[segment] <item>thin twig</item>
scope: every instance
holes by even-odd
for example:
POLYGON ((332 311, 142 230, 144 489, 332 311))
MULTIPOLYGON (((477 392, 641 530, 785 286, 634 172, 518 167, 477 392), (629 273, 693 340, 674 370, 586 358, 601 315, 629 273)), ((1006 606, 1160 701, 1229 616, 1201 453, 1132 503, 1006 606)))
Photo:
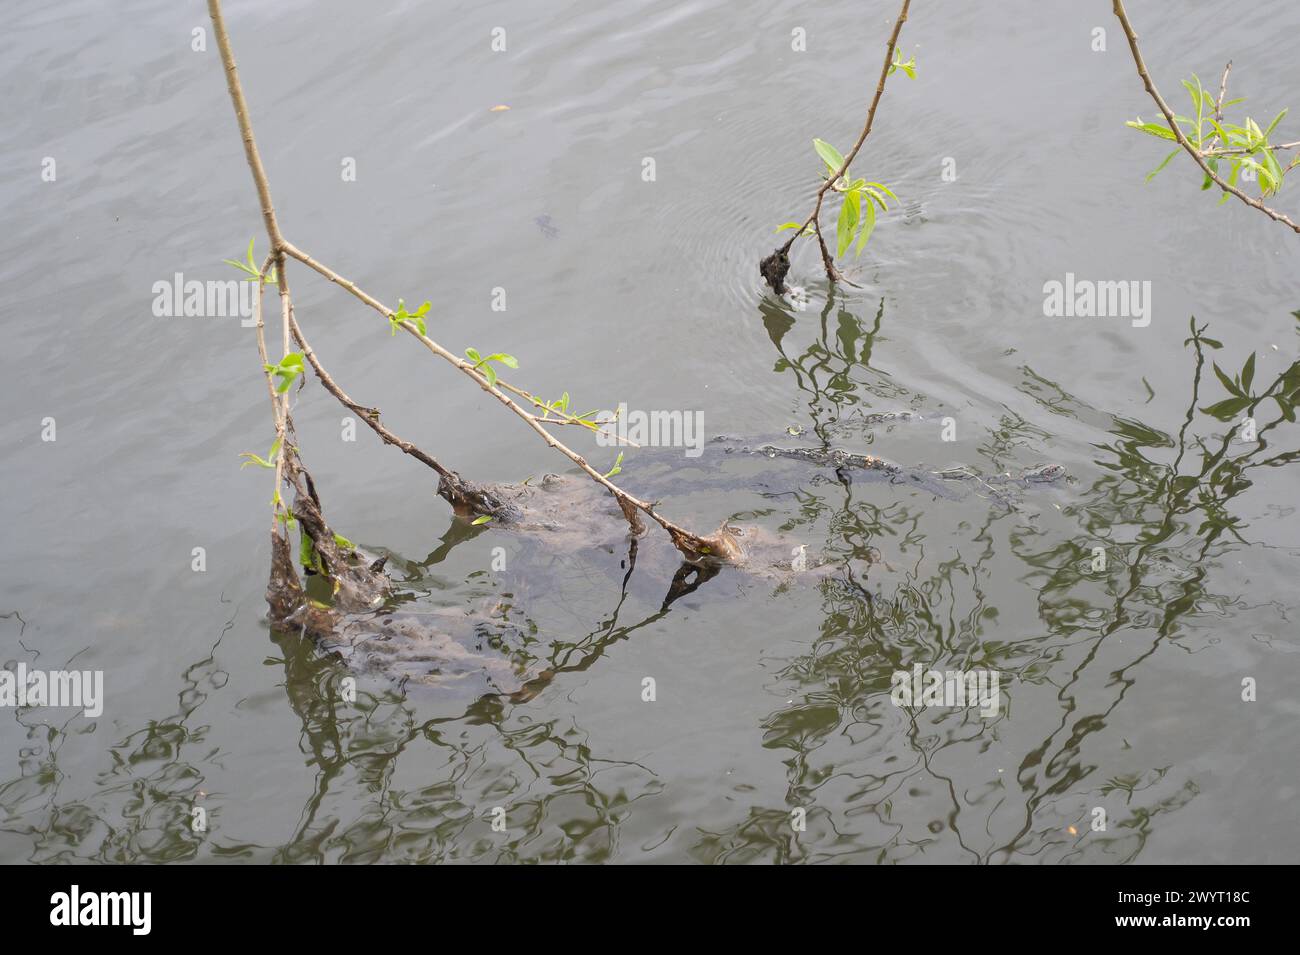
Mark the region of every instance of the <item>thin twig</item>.
POLYGON ((1223 105, 1225 100, 1228 77, 1232 67, 1232 62, 1230 59, 1226 64, 1222 74, 1219 94, 1216 103, 1216 120, 1221 123, 1223 119, 1223 105))
POLYGON ((1152 81, 1138 45, 1138 38, 1124 8, 1122 0, 1113 0, 1113 12, 1119 20, 1127 38, 1137 70, 1146 90, 1164 115, 1177 142, 1196 162, 1208 178, 1223 190, 1275 220, 1300 233, 1300 225, 1285 215, 1270 208, 1261 201, 1248 195, 1226 181, 1210 168, 1204 155, 1189 141, 1176 120, 1173 112, 1152 81))
POLYGON ((413 443, 401 438, 380 423, 378 409, 362 406, 345 393, 323 367, 314 351, 306 340, 291 307, 290 312, 290 329, 294 339, 323 386, 345 406, 358 415, 382 440, 427 465, 442 477, 451 478, 453 473, 413 443))
POLYGON ((1220 138, 1218 130, 1223 122, 1223 106, 1225 98, 1228 78, 1233 62, 1229 60, 1225 66, 1221 79, 1219 92, 1216 102, 1214 116, 1216 132, 1204 154, 1208 155, 1214 152, 1220 138))
MULTIPOLYGON (((1225 156, 1250 154, 1254 151, 1243 147, 1222 149, 1212 147, 1204 150, 1202 154, 1208 158, 1225 156)), ((1300 141, 1288 143, 1270 144, 1266 147, 1271 150, 1289 150, 1300 146, 1300 141)))

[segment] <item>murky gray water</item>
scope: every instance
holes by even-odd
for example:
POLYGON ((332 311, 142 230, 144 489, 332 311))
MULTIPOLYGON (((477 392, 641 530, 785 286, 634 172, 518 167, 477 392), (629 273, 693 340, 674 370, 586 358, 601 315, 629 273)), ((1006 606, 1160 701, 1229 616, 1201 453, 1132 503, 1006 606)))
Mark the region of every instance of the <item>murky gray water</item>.
MULTIPOLYGON (((429 333, 449 347, 507 350, 520 358, 519 384, 587 406, 702 411, 707 434, 777 437, 786 428, 908 465, 997 473, 1054 461, 1069 468, 1067 484, 1021 491, 1016 511, 971 492, 954 501, 878 480, 841 483, 829 469, 711 453, 676 472, 663 451, 628 454, 620 480, 702 530, 728 517, 767 528, 866 572, 787 586, 729 570, 660 611, 673 569, 661 550, 624 580, 618 549, 540 547, 505 531, 455 528, 426 471, 368 434, 341 441, 342 409, 312 380, 296 402, 300 442, 336 528, 391 561, 408 609, 506 604, 523 635, 515 652, 556 672, 527 702, 362 679, 357 704, 339 699, 343 666, 265 625, 269 473, 238 468, 241 451, 265 453, 273 434, 252 333, 235 318, 155 318, 155 281, 228 279, 250 236, 267 247, 215 50, 191 51, 191 29, 209 26, 201 3, 20 3, 0 40, 4 292, 0 632, 6 667, 102 669, 104 714, 12 706, 0 714, 0 861, 417 861, 1294 862, 1300 849, 1295 469, 1300 433, 1270 397, 1257 407, 1259 441, 1199 410, 1228 397, 1210 362, 1234 375, 1255 352, 1254 393, 1288 393, 1297 381, 1296 237, 1236 202, 1219 208, 1182 157, 1144 186, 1165 149, 1122 123, 1153 114, 1107 4, 916 2, 900 45, 918 58, 919 79, 893 78, 857 169, 894 187, 903 206, 882 220, 850 287, 829 294, 812 249, 802 249, 790 280, 810 290, 806 312, 766 295, 755 267, 778 223, 806 214, 818 171, 812 136, 847 147, 859 131, 894 3, 405 3, 229 4, 226 11, 283 228, 289 238, 389 302, 434 300, 429 333), (1152 321, 1043 317, 1043 283, 1066 276, 1152 282, 1152 321), (1000 713, 891 704, 891 674, 915 666, 1000 672, 1000 713), (922 420, 868 427, 867 414, 916 411, 922 420), (1185 344, 1192 316, 1221 346, 1185 344), (1089 49, 1094 26, 1108 29, 1108 52, 1089 49), (490 51, 494 26, 507 28, 507 52, 490 51), (794 28, 807 30, 808 52, 790 50, 794 28)), ((336 288, 291 266, 298 316, 324 362, 353 395, 470 478, 509 482, 566 464, 489 399, 336 288)), ((1209 86, 1232 56, 1234 89, 1267 115, 1300 102, 1299 6, 1278 1, 1226 18, 1216 4, 1131 5, 1155 78, 1182 109, 1178 78, 1197 70, 1209 86)), ((573 438, 596 462, 614 455, 573 438)))

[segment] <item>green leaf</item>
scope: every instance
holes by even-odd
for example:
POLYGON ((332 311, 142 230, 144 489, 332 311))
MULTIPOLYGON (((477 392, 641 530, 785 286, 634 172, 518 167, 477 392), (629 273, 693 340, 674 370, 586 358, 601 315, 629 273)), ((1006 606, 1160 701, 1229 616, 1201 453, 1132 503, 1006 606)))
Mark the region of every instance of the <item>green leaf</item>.
POLYGON ((333 537, 336 546, 348 551, 355 550, 355 544, 344 536, 334 532, 333 537))
POLYGON ((1222 140, 1225 147, 1232 147, 1236 141, 1236 137, 1232 134, 1213 118, 1210 118, 1209 121, 1222 140))
POLYGON ((881 193, 868 185, 863 191, 875 202, 867 205, 874 204, 879 205, 882 211, 886 211, 888 207, 881 193))
POLYGON ((1139 120, 1137 121, 1128 121, 1125 125, 1129 127, 1137 129, 1150 135, 1169 140, 1176 141, 1177 137, 1168 127, 1153 123, 1144 123, 1139 120))
POLYGON ((1289 110, 1289 107, 1282 109, 1279 113, 1264 131, 1264 137, 1266 138, 1272 133, 1279 123, 1289 110))
POLYGON ((1243 367, 1240 378, 1243 392, 1249 393, 1255 369, 1256 354, 1253 351, 1243 367))
MULTIPOLYGON (((1231 170, 1229 175, 1226 180, 1229 185, 1235 186, 1242 166, 1241 162, 1237 160, 1231 161, 1231 170)), ((1218 203, 1221 205, 1229 199, 1231 194, 1227 190, 1222 190, 1221 196, 1218 203)))
POLYGON ((1181 151, 1181 147, 1170 152, 1158 166, 1147 175, 1145 181, 1150 182, 1152 178, 1165 168, 1165 167, 1172 159, 1176 155, 1181 151))
POLYGON ((865 216, 864 223, 859 233, 855 250, 855 257, 860 256, 866 245, 875 227, 876 218, 875 205, 868 201, 865 205, 865 216))
POLYGON ((407 311, 403 299, 398 298, 398 309, 389 316, 391 330, 390 334, 394 335, 403 322, 408 322, 419 331, 420 336, 427 336, 427 326, 423 317, 430 309, 431 303, 427 301, 413 313, 407 311))
POLYGON ((899 202, 897 195, 888 187, 882 183, 876 182, 867 182, 865 185, 875 190, 879 190, 887 195, 896 202, 899 202))
POLYGON ((476 364, 482 361, 480 356, 476 349, 472 348, 466 348, 465 353, 468 358, 476 364))
POLYGON ((305 569, 310 570, 320 571, 320 559, 308 536, 300 530, 299 561, 300 565, 305 569))
POLYGON ((814 138, 813 144, 818 154, 828 166, 831 175, 837 174, 844 165, 844 157, 836 148, 820 139, 814 138))
POLYGON ((859 193, 852 192, 845 195, 837 222, 837 258, 843 256, 852 241, 859 214, 859 193))
POLYGON ((471 521, 471 526, 476 526, 488 523, 492 520, 491 515, 482 515, 471 521))
POLYGON ((621 472, 621 465, 625 454, 620 450, 612 469, 603 476, 607 479, 621 472))
POLYGON ((1275 193, 1280 190, 1284 174, 1279 165, 1271 149, 1265 148, 1260 151, 1263 162, 1263 168, 1269 181, 1269 193, 1275 193))
POLYGON ((892 75, 897 69, 902 69, 909 78, 914 80, 916 77, 916 71, 915 54, 905 62, 901 59, 901 51, 895 51, 894 57, 888 70, 888 75, 892 75))
POLYGON ((486 379, 490 386, 495 386, 497 379, 497 375, 493 367, 489 364, 485 364, 481 366, 480 371, 486 379))
POLYGON ((240 457, 247 458, 240 466, 241 470, 246 466, 255 465, 267 469, 273 469, 275 466, 274 462, 281 445, 281 439, 277 438, 273 443, 265 459, 251 452, 240 453, 240 457))
MULTIPOLYGON (((241 262, 229 259, 222 259, 223 263, 228 264, 242 271, 250 276, 250 281, 255 281, 261 278, 260 271, 253 257, 255 239, 250 239, 246 254, 246 262, 241 262)), ((276 271, 273 265, 268 271, 266 279, 267 284, 276 284, 276 271)))
MULTIPOLYGON (((248 274, 250 271, 246 264, 234 260, 226 259, 222 259, 223 263, 228 264, 239 269, 248 274)), ((255 278, 257 273, 255 271, 251 273, 255 278)))
POLYGON ((277 394, 282 394, 288 390, 295 378, 303 372, 303 357, 301 353, 289 353, 283 357, 277 365, 264 365, 265 371, 280 379, 276 389, 277 394))
POLYGON ((517 359, 508 354, 502 353, 498 353, 493 355, 489 356, 488 361, 497 361, 506 366, 513 369, 518 369, 519 365, 517 359))

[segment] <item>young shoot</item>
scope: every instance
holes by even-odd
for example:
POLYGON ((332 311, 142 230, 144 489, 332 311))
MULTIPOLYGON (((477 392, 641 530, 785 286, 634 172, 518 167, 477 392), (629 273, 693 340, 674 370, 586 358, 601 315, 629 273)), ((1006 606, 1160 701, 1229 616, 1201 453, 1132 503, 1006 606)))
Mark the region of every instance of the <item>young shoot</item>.
POLYGON ((280 447, 281 441, 278 437, 271 447, 265 459, 251 452, 244 452, 240 454, 240 457, 249 459, 242 462, 240 466, 241 470, 245 467, 255 465, 267 469, 274 469, 275 465, 274 462, 280 447))
POLYGON ((422 336, 427 336, 427 327, 424 318, 431 308, 431 302, 426 301, 413 313, 407 311, 403 300, 399 298, 397 310, 389 316, 391 328, 391 335, 395 336, 400 325, 404 322, 410 322, 422 336))
POLYGON ((304 372, 303 357, 301 353, 294 352, 286 355, 275 365, 267 364, 263 366, 265 371, 279 379, 279 383, 276 388, 276 394, 283 394, 289 389, 296 378, 304 372))
MULTIPOLYGON (((1205 88, 1197 75, 1182 82, 1191 99, 1189 115, 1175 114, 1174 118, 1180 131, 1214 174, 1223 177, 1229 185, 1236 186, 1240 182, 1258 181, 1261 199, 1280 192, 1284 176, 1300 162, 1299 156, 1284 167, 1277 160, 1278 151, 1297 147, 1300 143, 1275 143, 1270 139, 1289 109, 1284 107, 1264 128, 1248 114, 1241 123, 1229 122, 1224 115, 1224 109, 1245 102, 1245 97, 1223 101, 1227 72, 1218 98, 1205 88), (1226 177, 1222 168, 1227 163, 1226 177)), ((1154 137, 1169 141, 1177 141, 1174 129, 1166 122, 1144 122, 1140 117, 1125 124, 1154 137)), ((1180 147, 1172 150, 1145 178, 1148 182, 1164 169, 1179 151, 1180 147)), ((1201 190, 1210 190, 1215 184, 1209 175, 1204 175, 1201 190)), ((1231 193, 1221 189, 1220 203, 1226 202, 1231 193)))
MULTIPOLYGON (((261 272, 255 262, 253 253, 255 239, 250 239, 247 250, 246 263, 226 258, 222 261, 250 275, 248 281, 258 281, 261 277, 261 272)), ((272 265, 267 274, 266 280, 267 284, 277 284, 275 265, 272 265)))
POLYGON ((603 476, 607 479, 620 473, 622 469, 621 466, 624 456, 624 452, 620 451, 613 466, 610 471, 606 472, 603 476))
MULTIPOLYGON (((851 180, 837 174, 845 165, 844 157, 834 146, 818 138, 813 140, 814 149, 825 164, 827 171, 822 178, 832 180, 831 189, 843 197, 836 228, 837 244, 836 258, 843 257, 850 245, 854 245, 854 258, 861 255, 875 228, 878 207, 881 212, 888 211, 887 198, 897 202, 897 196, 888 186, 860 178, 851 180)), ((779 226, 776 231, 800 228, 800 224, 791 222, 779 226)), ((815 232, 810 223, 800 234, 814 236, 815 232)))
POLYGON ((474 363, 473 370, 480 372, 487 380, 490 385, 495 386, 498 376, 493 364, 495 362, 515 370, 519 367, 517 359, 507 353, 495 353, 485 357, 472 347, 465 350, 466 356, 474 363))
POLYGON ((893 75, 896 71, 900 69, 911 79, 916 79, 916 60, 914 55, 905 62, 901 59, 901 51, 895 51, 894 57, 888 70, 888 75, 893 75))

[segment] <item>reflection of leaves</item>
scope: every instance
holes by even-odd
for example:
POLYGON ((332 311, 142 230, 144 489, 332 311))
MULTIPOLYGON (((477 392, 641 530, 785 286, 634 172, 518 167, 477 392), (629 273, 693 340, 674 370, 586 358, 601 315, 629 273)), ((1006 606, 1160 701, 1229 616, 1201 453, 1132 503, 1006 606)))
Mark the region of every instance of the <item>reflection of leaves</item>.
MULTIPOLYGON (((1212 362, 1213 371, 1220 383, 1233 397, 1218 402, 1208 407, 1199 409, 1204 413, 1223 421, 1231 420, 1240 413, 1257 404, 1263 398, 1254 396, 1251 390, 1255 372, 1256 353, 1252 352, 1237 375, 1229 377, 1216 362, 1212 362)), ((1273 388, 1278 386, 1278 381, 1264 395, 1275 397, 1284 416, 1294 421, 1293 413, 1286 400, 1285 395, 1272 395, 1273 388)), ((1284 375, 1279 382, 1286 381, 1284 375)))
MULTIPOLYGON (((928 757, 946 748, 951 766, 978 748, 960 715, 934 710, 913 714, 912 736, 883 745, 891 674, 920 660, 936 668, 994 668, 1015 679, 1014 700, 1035 707, 1044 730, 1007 761, 1017 775, 985 820, 979 808, 953 798, 949 835, 980 861, 1042 858, 1129 862, 1140 855, 1156 824, 1195 797, 1195 786, 1166 777, 1167 768, 1135 768, 1127 754, 1098 764, 1087 756, 1107 747, 1109 733, 1118 753, 1115 710, 1134 706, 1141 669, 1166 641, 1183 639, 1240 602, 1240 589, 1223 584, 1220 557, 1247 533, 1240 503, 1258 469, 1292 463, 1300 453, 1266 451, 1267 439, 1246 453, 1201 406, 1227 400, 1255 410, 1261 434, 1278 423, 1264 420, 1273 403, 1294 402, 1300 389, 1300 363, 1269 385, 1257 359, 1219 358, 1221 374, 1211 375, 1211 355, 1223 345, 1192 324, 1186 346, 1193 363, 1184 421, 1107 417, 1110 436, 1097 455, 1101 476, 1064 511, 1081 524, 1058 539, 1037 528, 1011 532, 1009 554, 989 543, 984 553, 966 546, 950 561, 934 558, 935 542, 947 548, 946 528, 931 536, 933 515, 900 500, 880 508, 856 487, 844 486, 842 504, 832 483, 787 494, 786 527, 828 527, 832 546, 850 567, 876 544, 898 568, 918 546, 926 557, 893 577, 825 587, 823 624, 810 650, 789 660, 779 672, 784 692, 797 699, 764 721, 765 745, 789 750, 789 804, 801 805, 820 781, 838 773, 861 781, 858 811, 869 812, 896 831, 862 860, 903 861, 922 842, 934 853, 959 850, 924 828, 932 817, 901 794, 943 792, 951 783, 928 757), (1108 835, 1092 834, 1084 847, 1056 846, 1040 820, 1076 807, 1084 784, 1092 800, 1102 780, 1117 806, 1108 835), (996 640, 1008 562, 1039 602, 1028 614, 1041 632, 996 640), (1108 540, 1109 570, 1092 572, 1086 541, 1108 540), (872 768, 859 773, 864 748, 872 768), (1047 694, 1061 706, 1055 720, 1047 694), (966 580, 992 583, 964 590, 966 580)), ((813 435, 827 441, 831 414, 847 424, 846 405, 867 402, 897 384, 871 368, 870 352, 877 333, 842 311, 837 339, 835 306, 828 303, 818 330, 775 307, 764 307, 765 325, 778 353, 777 372, 794 375, 808 399, 813 435)), ((701 843, 708 858, 728 858, 726 850, 778 859, 781 849, 761 846, 752 817, 701 843)), ((1084 422, 1102 416, 1063 388, 1028 371, 1025 391, 1055 413, 1084 422)), ((980 447, 992 459, 1027 443, 1032 425, 1009 414, 980 447)), ((966 539, 988 542, 988 527, 967 529, 966 539)))
POLYGON ((1220 381, 1229 392, 1239 396, 1245 396, 1245 393, 1238 382, 1227 376, 1217 363, 1212 363, 1214 372, 1220 381))
POLYGON ((1252 399, 1247 397, 1228 399, 1217 403, 1207 408, 1200 409, 1205 413, 1224 421, 1231 419, 1251 405, 1252 399))

